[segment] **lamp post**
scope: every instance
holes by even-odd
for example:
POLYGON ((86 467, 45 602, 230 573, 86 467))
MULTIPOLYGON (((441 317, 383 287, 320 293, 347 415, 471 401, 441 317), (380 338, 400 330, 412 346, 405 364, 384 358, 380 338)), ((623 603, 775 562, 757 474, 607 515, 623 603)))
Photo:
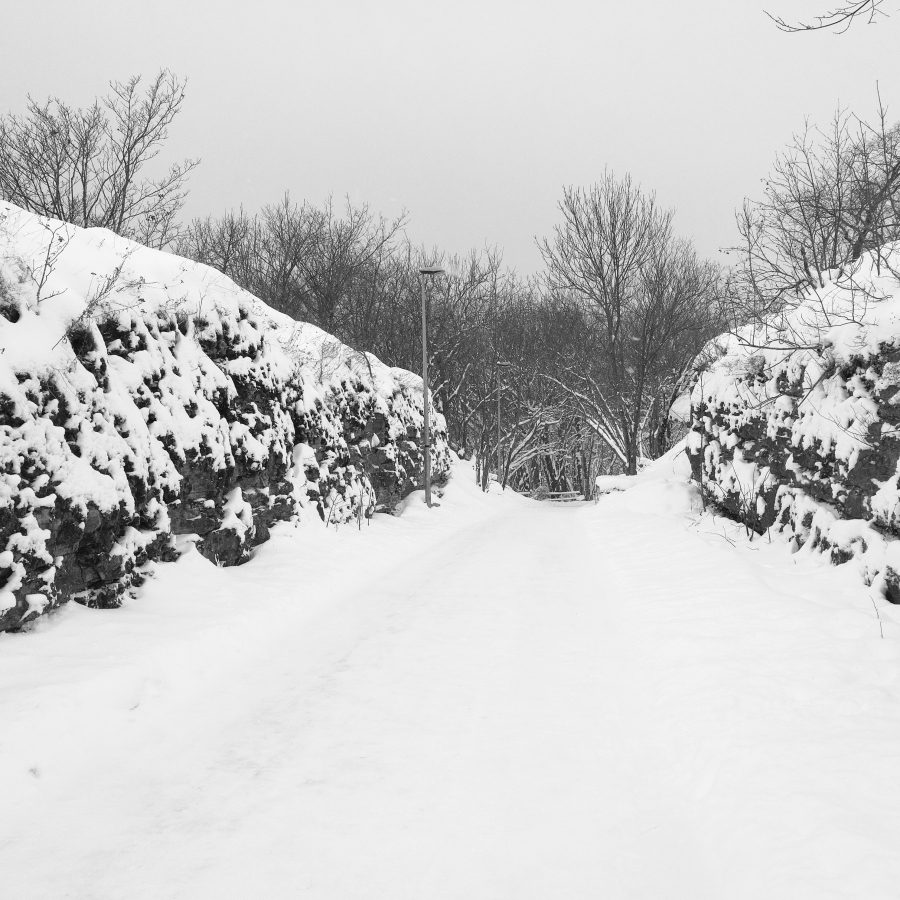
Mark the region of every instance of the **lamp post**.
POLYGON ((424 420, 423 429, 425 480, 425 494, 427 507, 432 507, 431 494, 431 468, 430 445, 428 361, 426 283, 427 278, 443 274, 445 270, 439 267, 424 267, 419 269, 421 280, 422 339, 422 364, 424 420))
POLYGON ((497 483, 503 488, 502 477, 501 433, 501 396, 502 386, 500 378, 501 371, 511 369, 513 364, 498 357, 496 360, 497 380, 497 483))

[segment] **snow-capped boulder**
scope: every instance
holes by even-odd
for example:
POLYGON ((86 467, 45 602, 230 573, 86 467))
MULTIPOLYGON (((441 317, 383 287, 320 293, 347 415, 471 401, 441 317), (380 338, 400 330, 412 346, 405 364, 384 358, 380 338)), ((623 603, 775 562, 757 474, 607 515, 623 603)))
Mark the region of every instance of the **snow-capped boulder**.
MULTIPOLYGON (((194 535, 200 553, 225 566, 246 561, 253 546, 267 539, 271 525, 312 507, 329 524, 354 521, 395 503, 422 482, 420 432, 423 417, 421 379, 409 372, 388 367, 372 356, 352 350, 319 329, 277 313, 214 269, 133 243, 102 229, 82 229, 32 215, 4 202, 0 205, 0 630, 13 628, 73 597, 90 605, 115 606, 129 586, 140 582, 146 561, 175 557, 177 535, 194 535)), ((438 479, 450 469, 443 418, 434 412, 433 471, 438 479)))
POLYGON ((692 395, 692 420, 687 442, 694 478, 712 501, 759 533, 772 529, 783 533, 795 546, 828 553, 835 565, 855 560, 867 583, 877 583, 894 602, 900 601, 900 580, 890 563, 900 531, 900 493, 898 487, 900 452, 900 300, 900 244, 863 257, 851 271, 829 273, 820 289, 810 289, 800 303, 755 325, 719 339, 719 357, 709 370, 699 374, 692 395))

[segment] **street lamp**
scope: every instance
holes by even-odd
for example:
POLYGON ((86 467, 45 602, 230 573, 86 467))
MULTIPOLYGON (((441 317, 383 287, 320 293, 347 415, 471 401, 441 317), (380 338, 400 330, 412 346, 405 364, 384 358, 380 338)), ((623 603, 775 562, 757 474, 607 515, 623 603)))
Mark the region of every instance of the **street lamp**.
POLYGON ((439 267, 424 267, 419 269, 421 281, 422 337, 422 341, 424 417, 423 434, 424 447, 425 489, 426 503, 428 507, 432 507, 431 496, 431 469, 430 446, 429 408, 428 355, 427 331, 426 296, 426 278, 444 274, 445 270, 439 267))
POLYGON ((500 377, 502 370, 507 370, 513 367, 513 364, 497 357, 496 361, 497 379, 497 479, 498 483, 502 488, 502 465, 501 442, 501 393, 502 387, 500 377))

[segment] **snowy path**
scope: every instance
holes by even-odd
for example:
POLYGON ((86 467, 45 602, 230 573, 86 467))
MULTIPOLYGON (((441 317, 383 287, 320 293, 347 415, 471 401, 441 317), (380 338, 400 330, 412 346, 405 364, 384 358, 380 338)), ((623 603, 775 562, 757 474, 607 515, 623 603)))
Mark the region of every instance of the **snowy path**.
MULTIPOLYGON (((794 560, 781 547, 739 547, 682 517, 651 514, 623 494, 595 506, 557 507, 509 497, 482 497, 453 482, 444 506, 430 514, 414 502, 401 519, 380 518, 366 533, 286 529, 240 570, 215 570, 194 555, 161 570, 142 598, 113 613, 70 607, 29 634, 0 637, 0 897, 53 900, 279 898, 623 898, 896 897, 900 891, 900 630, 883 604, 884 640, 867 593, 849 574, 794 560)), ((663 511, 670 486, 661 486, 648 507, 663 511)))

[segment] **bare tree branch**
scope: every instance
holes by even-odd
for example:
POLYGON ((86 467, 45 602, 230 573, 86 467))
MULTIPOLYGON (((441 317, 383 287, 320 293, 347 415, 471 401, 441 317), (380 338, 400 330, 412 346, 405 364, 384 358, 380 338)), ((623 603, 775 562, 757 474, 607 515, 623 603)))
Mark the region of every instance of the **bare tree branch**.
POLYGON ((766 11, 766 15, 773 20, 780 30, 792 33, 806 31, 835 30, 839 33, 843 33, 857 20, 864 20, 869 24, 876 22, 878 16, 888 15, 880 8, 884 0, 855 0, 855 2, 846 2, 819 16, 815 17, 814 21, 808 23, 798 22, 791 23, 781 16, 772 14, 766 11))

